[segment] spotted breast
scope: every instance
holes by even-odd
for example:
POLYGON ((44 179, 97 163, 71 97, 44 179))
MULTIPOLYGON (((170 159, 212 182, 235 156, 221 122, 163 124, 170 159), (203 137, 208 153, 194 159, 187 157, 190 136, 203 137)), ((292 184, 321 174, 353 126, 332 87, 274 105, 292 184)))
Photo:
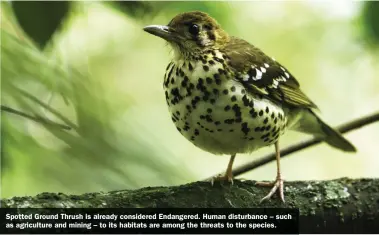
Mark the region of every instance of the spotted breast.
POLYGON ((230 154, 251 152, 261 147, 274 143, 285 130, 287 119, 284 110, 281 105, 269 100, 258 94, 251 93, 238 81, 234 78, 235 74, 226 66, 227 57, 218 51, 212 51, 205 56, 188 60, 173 60, 167 67, 164 79, 164 87, 166 99, 172 119, 180 133, 199 148, 215 154, 230 154))

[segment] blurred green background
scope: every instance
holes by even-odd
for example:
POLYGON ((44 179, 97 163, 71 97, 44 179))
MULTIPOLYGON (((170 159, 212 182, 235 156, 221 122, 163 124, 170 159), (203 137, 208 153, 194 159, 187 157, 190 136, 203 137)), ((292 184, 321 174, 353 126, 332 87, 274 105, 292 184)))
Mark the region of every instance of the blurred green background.
MULTIPOLYGON (((144 32, 141 27, 150 24, 166 24, 178 13, 191 10, 205 11, 217 19, 230 34, 246 39, 286 66, 300 82, 303 89, 320 108, 323 119, 334 126, 379 110, 379 2, 324 1, 320 2, 284 1, 280 2, 70 2, 1 2, 1 104, 34 115, 38 115, 73 128, 69 131, 50 125, 46 125, 6 112, 1 112, 1 197, 33 195, 44 191, 74 193, 138 188, 146 186, 175 185, 203 179, 225 169, 230 156, 215 156, 196 148, 176 131, 167 109, 162 86, 165 69, 170 59, 170 50, 164 41, 144 32)), ((347 154, 323 144, 296 153, 282 160, 284 180, 330 179, 340 177, 379 177, 379 124, 374 124, 345 135, 358 149, 358 154, 347 154)), ((275 163, 272 163, 241 176, 248 179, 271 180, 275 177, 275 163)), ((238 155, 235 165, 239 165, 275 150, 272 146, 250 154, 238 155)), ((288 132, 280 143, 282 147, 309 138, 303 134, 288 132)))

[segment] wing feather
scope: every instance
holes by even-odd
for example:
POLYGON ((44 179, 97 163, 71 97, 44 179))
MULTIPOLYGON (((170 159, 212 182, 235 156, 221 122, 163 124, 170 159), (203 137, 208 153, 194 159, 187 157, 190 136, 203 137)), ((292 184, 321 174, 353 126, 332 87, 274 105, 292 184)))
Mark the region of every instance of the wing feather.
POLYGON ((223 53, 229 58, 228 63, 236 75, 236 79, 240 81, 247 89, 256 94, 264 95, 267 98, 293 107, 312 108, 318 108, 301 90, 298 82, 287 69, 273 59, 269 57, 260 50, 242 39, 232 38, 231 42, 225 47, 223 53))

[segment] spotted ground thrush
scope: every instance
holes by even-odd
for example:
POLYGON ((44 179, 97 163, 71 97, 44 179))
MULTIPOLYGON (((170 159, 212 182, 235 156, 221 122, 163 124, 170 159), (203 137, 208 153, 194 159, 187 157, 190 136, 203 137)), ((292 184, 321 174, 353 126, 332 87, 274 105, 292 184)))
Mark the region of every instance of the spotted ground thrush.
POLYGON ((284 203, 283 183, 280 167, 279 137, 288 129, 307 133, 322 138, 330 145, 344 151, 355 152, 355 147, 339 133, 322 121, 312 110, 318 108, 300 89, 298 82, 288 70, 278 62, 244 40, 228 35, 215 20, 205 13, 196 11, 176 15, 167 26, 153 25, 143 28, 147 32, 164 39, 173 47, 174 57, 167 67, 163 84, 166 100, 174 123, 178 131, 197 147, 214 154, 227 154, 231 156, 225 175, 216 179, 232 181, 232 167, 234 159, 237 153, 248 153, 262 147, 274 144, 276 152, 277 166, 277 177, 273 183, 256 183, 260 185, 273 187, 267 196, 261 200, 269 199, 278 190, 281 199, 284 203))

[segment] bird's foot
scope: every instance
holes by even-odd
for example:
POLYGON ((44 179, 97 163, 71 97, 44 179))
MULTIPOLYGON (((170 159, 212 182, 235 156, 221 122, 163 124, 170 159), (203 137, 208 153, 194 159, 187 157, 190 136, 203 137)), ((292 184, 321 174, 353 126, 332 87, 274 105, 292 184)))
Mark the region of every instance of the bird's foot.
POLYGON ((257 182, 256 185, 268 187, 272 187, 271 191, 263 198, 262 198, 260 202, 262 202, 265 200, 270 199, 273 194, 278 190, 279 196, 283 203, 285 202, 284 198, 284 194, 283 185, 284 185, 283 180, 280 176, 279 174, 274 182, 257 182))
POLYGON ((221 182, 225 181, 230 182, 233 186, 233 176, 231 174, 227 174, 221 175, 221 174, 214 177, 212 177, 210 181, 212 186, 214 185, 214 182, 221 182))

